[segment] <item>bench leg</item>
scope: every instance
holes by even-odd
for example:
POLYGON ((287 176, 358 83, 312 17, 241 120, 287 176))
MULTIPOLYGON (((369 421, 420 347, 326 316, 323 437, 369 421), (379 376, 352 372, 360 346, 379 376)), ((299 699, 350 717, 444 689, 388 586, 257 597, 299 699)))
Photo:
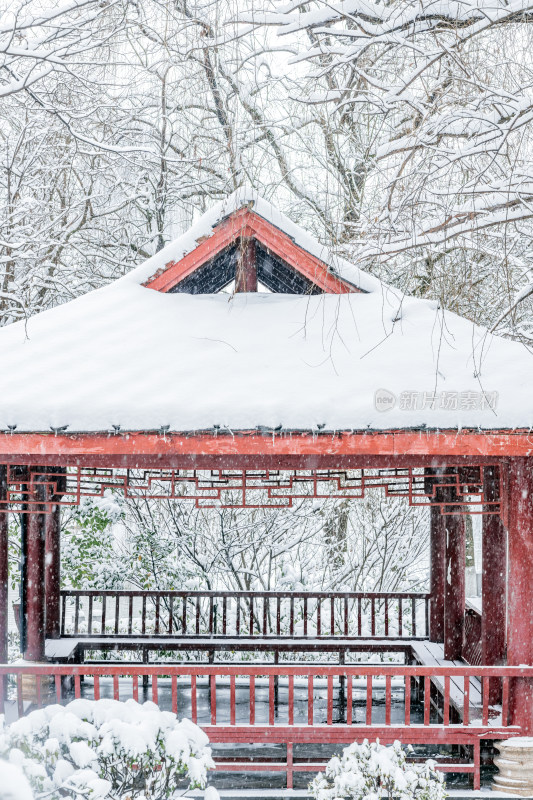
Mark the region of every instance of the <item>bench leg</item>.
MULTIPOLYGON (((143 649, 143 664, 149 665, 149 652, 147 648, 143 649)), ((146 690, 148 687, 148 675, 144 673, 143 677, 142 682, 143 689, 146 690)))
MULTIPOLYGON (((339 722, 344 723, 346 718, 345 714, 346 708, 345 678, 346 676, 342 675, 339 678, 339 722)), ((341 666, 345 665, 346 657, 346 650, 339 651, 339 665, 341 666)))
POLYGON ((473 746, 474 752, 474 764, 473 787, 474 791, 480 790, 481 786, 480 763, 480 741, 479 739, 475 741, 473 746))

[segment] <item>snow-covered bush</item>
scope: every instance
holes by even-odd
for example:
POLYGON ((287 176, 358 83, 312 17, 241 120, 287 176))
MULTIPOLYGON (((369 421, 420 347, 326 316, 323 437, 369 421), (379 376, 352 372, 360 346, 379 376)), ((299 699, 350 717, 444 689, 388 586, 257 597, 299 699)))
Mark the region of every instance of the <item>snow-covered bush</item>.
POLYGON ((444 800, 446 794, 442 775, 435 770, 434 762, 428 760, 422 765, 407 764, 406 754, 400 743, 396 741, 392 746, 386 747, 377 742, 370 743, 366 740, 360 745, 355 743, 346 748, 340 757, 335 757, 330 760, 324 773, 319 773, 309 786, 311 793, 316 800, 336 800, 342 798, 353 800, 379 800, 383 797, 399 800, 444 800))
POLYGON ((21 768, 29 781, 36 799, 58 800, 69 797, 85 800, 135 798, 158 800, 171 797, 178 787, 205 788, 208 769, 214 768, 207 736, 187 718, 179 722, 173 713, 162 711, 149 701, 141 705, 131 699, 125 703, 112 700, 93 701, 78 699, 65 706, 53 705, 33 712, 5 728, 0 735, 0 757, 21 768))
POLYGON ((21 768, 14 764, 0 760, 0 797, 4 800, 33 800, 33 794, 29 783, 21 768))

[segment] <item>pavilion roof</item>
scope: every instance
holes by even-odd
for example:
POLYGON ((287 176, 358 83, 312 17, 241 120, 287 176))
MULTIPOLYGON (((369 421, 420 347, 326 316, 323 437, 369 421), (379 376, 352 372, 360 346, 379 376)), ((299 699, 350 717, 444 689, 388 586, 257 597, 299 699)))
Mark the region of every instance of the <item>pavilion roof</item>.
POLYGON ((526 347, 496 336, 432 302, 407 296, 349 263, 332 256, 324 247, 257 195, 248 191, 237 193, 208 212, 188 232, 121 279, 70 302, 0 330, 0 431, 15 425, 17 432, 50 430, 68 426, 67 431, 107 431, 118 425, 122 431, 231 429, 344 430, 393 429, 529 428, 533 426, 533 359, 526 347), (286 295, 269 293, 195 294, 156 291, 143 285, 191 253, 212 234, 213 227, 245 206, 287 236, 303 251, 324 263, 325 269, 360 290, 344 294, 286 295), (394 394, 387 412, 376 409, 376 391, 382 399, 394 394))

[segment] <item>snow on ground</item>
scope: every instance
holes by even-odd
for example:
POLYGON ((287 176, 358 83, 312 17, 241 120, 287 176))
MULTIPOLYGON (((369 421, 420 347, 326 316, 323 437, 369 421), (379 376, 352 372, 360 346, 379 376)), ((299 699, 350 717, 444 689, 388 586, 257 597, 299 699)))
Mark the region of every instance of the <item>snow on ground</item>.
MULTIPOLYGON (((282 426, 286 429, 354 430, 408 428, 528 428, 533 426, 533 355, 521 345, 492 335, 457 315, 439 310, 436 303, 405 296, 354 268, 367 294, 299 296, 271 294, 205 295, 165 294, 141 286, 161 265, 181 257, 222 216, 243 203, 238 194, 203 217, 190 232, 120 280, 62 306, 0 330, 0 373, 3 377, 0 401, 0 430, 16 425, 18 431, 43 431, 68 425, 68 431, 107 431, 117 424, 124 430, 157 430, 167 425, 173 432, 228 427, 231 431, 282 426)), ((257 196, 253 207, 291 234, 298 243, 325 260, 329 258, 322 247, 257 196)))

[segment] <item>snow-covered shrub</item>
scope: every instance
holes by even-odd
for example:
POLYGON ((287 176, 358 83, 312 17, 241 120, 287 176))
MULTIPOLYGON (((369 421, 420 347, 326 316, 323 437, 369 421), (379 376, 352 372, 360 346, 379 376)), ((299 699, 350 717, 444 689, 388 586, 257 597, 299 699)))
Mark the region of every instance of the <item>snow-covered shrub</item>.
POLYGON ((366 740, 360 745, 355 743, 347 747, 340 757, 335 757, 330 760, 324 773, 319 773, 309 786, 311 793, 316 800, 336 800, 342 798, 353 800, 378 800, 382 797, 400 800, 444 800, 446 794, 442 775, 436 771, 434 762, 429 760, 422 765, 407 764, 406 754, 400 743, 396 741, 393 746, 386 747, 377 742, 370 743, 366 740))
POLYGON ((192 788, 205 788, 208 769, 214 768, 207 737, 199 728, 187 719, 178 721, 174 714, 162 711, 152 702, 140 704, 130 699, 125 703, 112 700, 93 701, 78 699, 65 706, 53 705, 33 712, 5 728, 0 736, 0 757, 21 768, 29 781, 36 799, 58 800, 69 797, 85 800, 135 798, 162 800, 171 796, 184 781, 192 788))
POLYGON ((1 760, 0 761, 0 797, 4 800, 33 800, 33 794, 28 780, 22 771, 17 765, 1 760))

